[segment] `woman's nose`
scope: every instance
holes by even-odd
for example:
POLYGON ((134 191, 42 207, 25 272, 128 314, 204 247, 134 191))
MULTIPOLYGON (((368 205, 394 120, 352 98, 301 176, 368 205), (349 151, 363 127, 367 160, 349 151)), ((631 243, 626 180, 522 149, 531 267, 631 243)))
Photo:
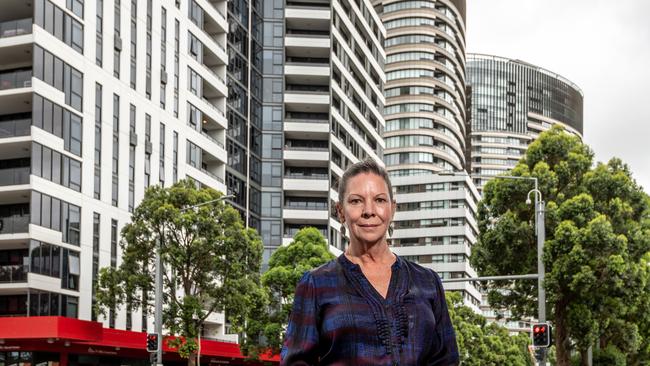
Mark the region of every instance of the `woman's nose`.
POLYGON ((363 209, 362 216, 365 218, 373 216, 375 213, 375 208, 373 202, 368 202, 364 204, 363 209))

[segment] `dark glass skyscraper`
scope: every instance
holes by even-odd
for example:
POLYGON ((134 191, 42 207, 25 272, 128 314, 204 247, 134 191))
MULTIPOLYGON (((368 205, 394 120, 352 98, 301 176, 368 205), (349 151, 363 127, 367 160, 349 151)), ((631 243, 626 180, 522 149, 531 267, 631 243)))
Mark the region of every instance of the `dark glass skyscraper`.
MULTIPOLYGON (((471 157, 468 170, 472 175, 491 176, 497 175, 514 167, 529 145, 540 133, 555 124, 561 124, 569 132, 582 137, 583 129, 583 94, 579 87, 565 78, 555 73, 519 60, 512 60, 496 56, 469 54, 467 58, 467 74, 468 82, 471 87, 471 157)), ((487 178, 474 178, 480 188, 487 178)))

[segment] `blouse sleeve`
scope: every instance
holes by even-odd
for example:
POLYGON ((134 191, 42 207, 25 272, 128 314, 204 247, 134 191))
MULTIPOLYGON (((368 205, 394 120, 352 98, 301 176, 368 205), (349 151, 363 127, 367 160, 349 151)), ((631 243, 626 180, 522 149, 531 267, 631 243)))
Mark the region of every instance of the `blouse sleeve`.
POLYGON ((281 366, 292 366, 315 365, 318 363, 318 343, 319 339, 318 324, 318 305, 316 299, 316 290, 313 278, 310 272, 306 272, 297 285, 294 300, 292 311, 290 315, 284 343, 281 353, 281 366))
POLYGON ((436 291, 436 297, 434 301, 433 311, 436 322, 436 332, 441 342, 441 346, 438 350, 437 354, 433 356, 431 366, 456 366, 460 363, 457 343, 455 333, 449 314, 442 282, 438 274, 432 271, 434 276, 434 284, 436 291))

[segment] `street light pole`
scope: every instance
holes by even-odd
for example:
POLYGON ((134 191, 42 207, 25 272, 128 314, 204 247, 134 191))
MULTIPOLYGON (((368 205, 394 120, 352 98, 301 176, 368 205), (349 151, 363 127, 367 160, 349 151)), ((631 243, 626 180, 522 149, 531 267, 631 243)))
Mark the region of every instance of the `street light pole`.
MULTIPOLYGON (((163 243, 164 228, 160 235, 158 246, 156 250, 156 255, 155 288, 155 331, 158 336, 157 361, 157 366, 163 366, 162 361, 163 348, 162 325, 162 299, 163 289, 162 258, 161 254, 163 243)), ((226 199, 234 198, 236 196, 231 194, 232 195, 224 195, 218 198, 188 207, 182 208, 179 212, 184 212, 188 210, 217 202, 226 199)))
MULTIPOLYGON (((530 204, 530 194, 534 192, 535 206, 535 231, 537 239, 537 269, 538 291, 538 322, 546 322, 546 299, 545 290, 543 285, 545 277, 545 270, 543 262, 543 250, 545 238, 545 203, 542 199, 542 194, 538 186, 538 179, 535 177, 509 176, 505 175, 492 176, 463 174, 454 174, 458 172, 445 173, 440 171, 439 175, 465 175, 471 178, 486 178, 493 179, 497 178, 519 180, 534 180, 534 189, 528 192, 526 202, 530 204)), ((546 362, 546 350, 542 349, 538 365, 543 366, 546 362)))

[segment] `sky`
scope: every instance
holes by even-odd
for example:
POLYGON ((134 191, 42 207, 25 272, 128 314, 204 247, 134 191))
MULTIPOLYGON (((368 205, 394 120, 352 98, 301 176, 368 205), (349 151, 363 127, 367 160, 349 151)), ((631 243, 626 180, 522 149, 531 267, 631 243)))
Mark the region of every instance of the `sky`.
POLYGON ((522 60, 561 75, 578 85, 584 93, 584 140, 595 153, 596 161, 606 161, 613 157, 618 157, 628 164, 636 181, 650 194, 650 20, 650 1, 646 0, 467 0, 467 52, 488 54, 522 60))

